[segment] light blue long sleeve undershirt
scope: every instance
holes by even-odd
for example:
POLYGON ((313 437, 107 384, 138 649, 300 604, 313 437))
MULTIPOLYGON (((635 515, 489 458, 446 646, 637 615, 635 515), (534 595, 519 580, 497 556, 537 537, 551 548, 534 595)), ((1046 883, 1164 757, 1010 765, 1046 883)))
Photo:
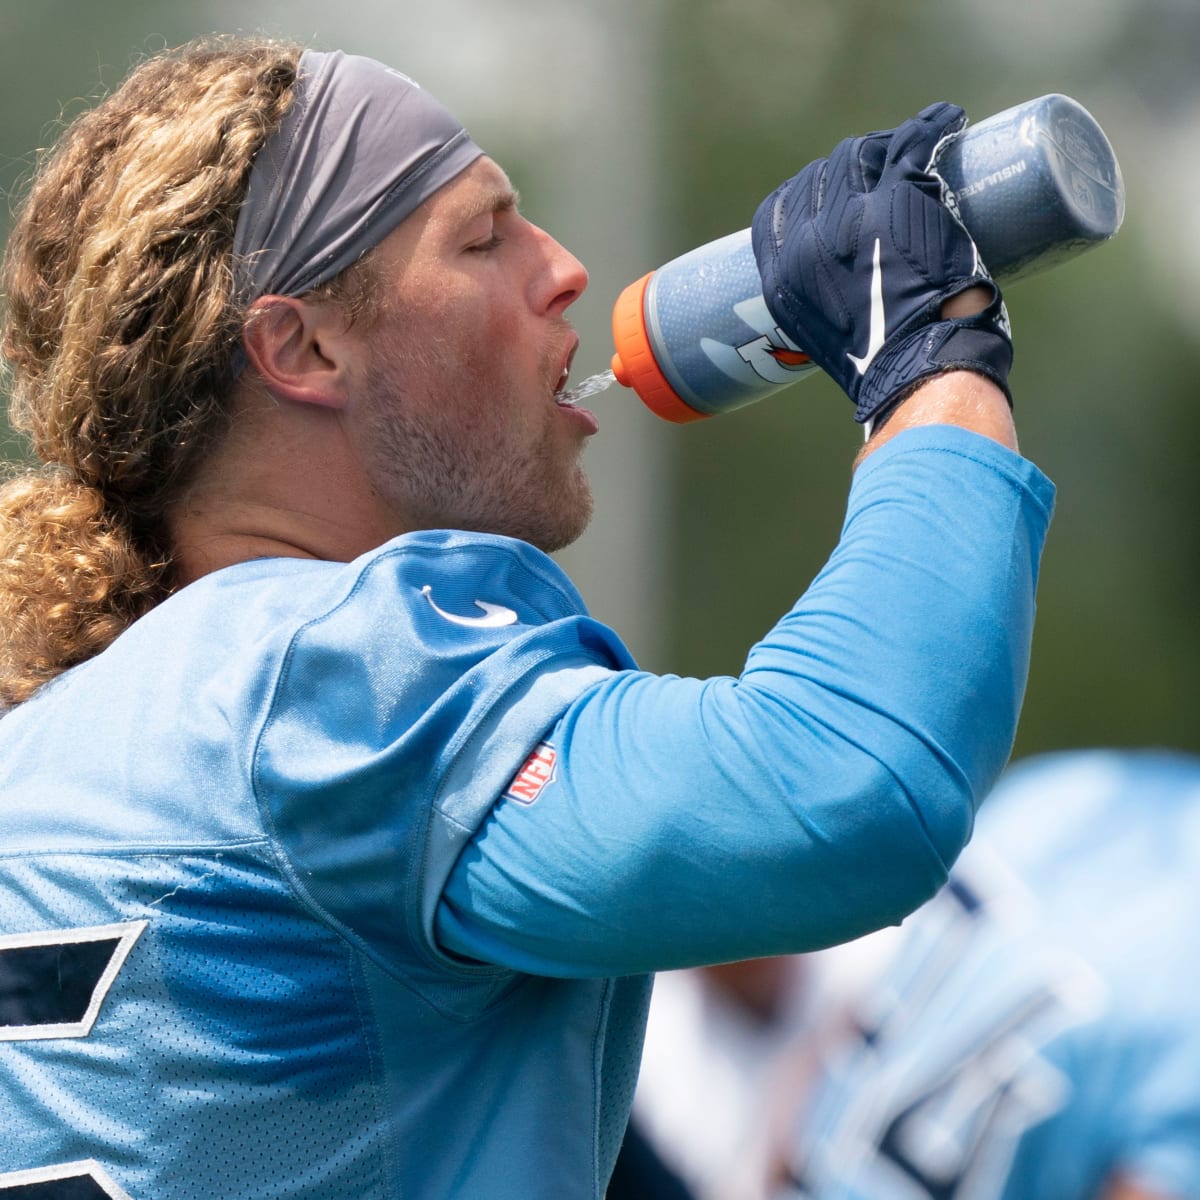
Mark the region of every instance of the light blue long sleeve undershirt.
POLYGON ((841 540, 821 573, 792 608, 750 652, 740 677, 700 680, 618 671, 580 695, 545 736, 557 755, 556 777, 532 806, 501 798, 458 862, 437 911, 436 938, 450 954, 550 976, 618 975, 817 948, 899 921, 936 891, 971 834, 975 811, 1010 755, 1027 677, 1039 559, 1053 506, 1053 486, 1033 465, 993 441, 957 428, 938 426, 904 432, 864 461, 855 475, 841 540))

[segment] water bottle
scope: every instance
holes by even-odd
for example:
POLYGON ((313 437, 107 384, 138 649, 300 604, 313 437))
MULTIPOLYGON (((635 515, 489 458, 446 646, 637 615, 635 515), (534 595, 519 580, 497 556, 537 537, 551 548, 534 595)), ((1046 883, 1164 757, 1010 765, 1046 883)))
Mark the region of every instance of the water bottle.
MULTIPOLYGON (((612 370, 618 382, 633 389, 651 410, 669 421, 686 422, 723 413, 762 399, 816 369, 804 352, 776 326, 763 297, 748 228, 681 255, 627 287, 614 305, 612 370)), ((957 200, 960 215, 992 276, 1004 285, 1057 265, 1114 236, 1124 216, 1124 190, 1117 159, 1104 132, 1087 110, 1068 96, 1053 94, 1025 102, 969 127, 944 145, 936 165, 957 200)))

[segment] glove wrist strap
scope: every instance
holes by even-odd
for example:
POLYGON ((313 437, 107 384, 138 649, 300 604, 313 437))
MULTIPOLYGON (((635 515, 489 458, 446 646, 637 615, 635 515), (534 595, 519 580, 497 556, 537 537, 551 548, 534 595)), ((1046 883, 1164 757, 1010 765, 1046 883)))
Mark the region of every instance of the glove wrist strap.
POLYGON ((934 375, 957 369, 971 370, 990 379, 999 386, 1012 406, 1008 378, 1013 356, 1011 342, 994 329, 983 327, 974 318, 939 321, 923 327, 881 351, 866 373, 859 390, 855 419, 861 423, 872 422, 873 429, 879 429, 883 418, 911 394, 920 383, 934 375))

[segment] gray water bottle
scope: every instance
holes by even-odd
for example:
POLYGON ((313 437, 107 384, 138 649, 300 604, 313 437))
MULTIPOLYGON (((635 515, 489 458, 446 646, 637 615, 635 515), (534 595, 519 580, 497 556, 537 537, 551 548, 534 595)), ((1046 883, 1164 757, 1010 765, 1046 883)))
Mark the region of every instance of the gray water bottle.
MULTIPOLYGON (((618 382, 635 390, 648 407, 667 420, 685 422, 723 413, 759 400, 815 370, 802 350, 777 327, 764 301, 748 228, 681 255, 627 287, 614 306, 612 370, 618 382)), ((1057 265, 1113 237, 1124 216, 1124 189, 1115 153, 1102 129, 1082 105, 1064 95, 1051 94, 1023 103, 966 128, 943 146, 937 164, 990 273, 1004 285, 1057 265)))

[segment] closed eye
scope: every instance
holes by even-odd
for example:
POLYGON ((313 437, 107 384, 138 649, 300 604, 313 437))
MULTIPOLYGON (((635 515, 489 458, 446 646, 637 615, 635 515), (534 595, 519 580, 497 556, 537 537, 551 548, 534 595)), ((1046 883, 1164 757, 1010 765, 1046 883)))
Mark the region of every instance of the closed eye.
POLYGON ((491 236, 485 240, 481 242, 473 244, 466 248, 472 252, 484 252, 493 250, 506 240, 500 233, 493 232, 491 236))

